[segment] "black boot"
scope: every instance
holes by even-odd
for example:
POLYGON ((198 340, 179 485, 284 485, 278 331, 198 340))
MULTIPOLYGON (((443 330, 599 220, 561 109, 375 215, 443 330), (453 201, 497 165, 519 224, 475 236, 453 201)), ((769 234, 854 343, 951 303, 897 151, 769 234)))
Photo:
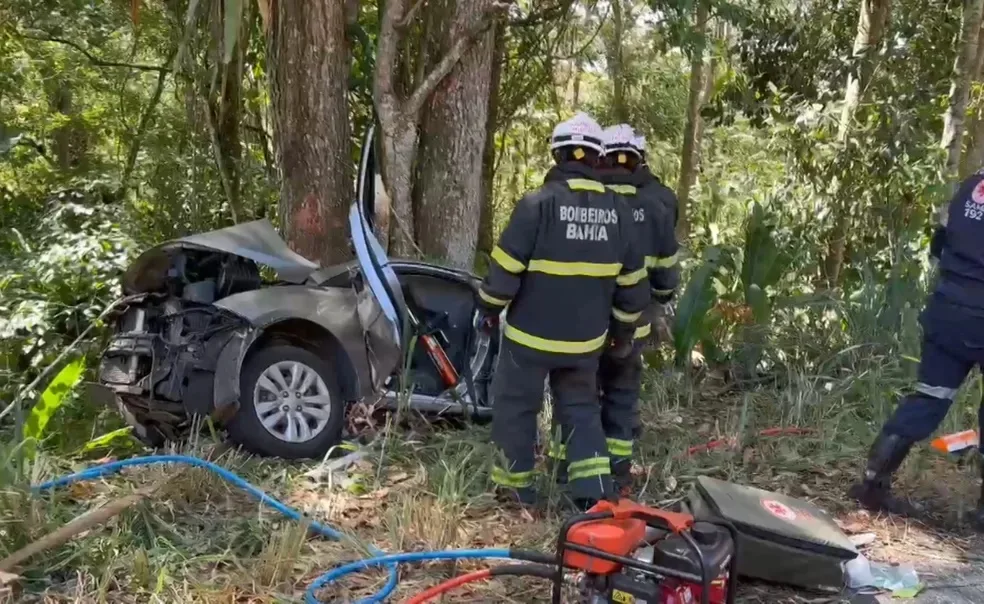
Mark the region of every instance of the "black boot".
POLYGON ((870 450, 866 467, 861 482, 853 485, 848 491, 848 495, 857 501, 862 507, 871 511, 878 511, 901 515, 915 515, 920 510, 906 500, 895 496, 891 492, 891 484, 892 476, 901 465, 914 443, 896 435, 880 433, 870 450))

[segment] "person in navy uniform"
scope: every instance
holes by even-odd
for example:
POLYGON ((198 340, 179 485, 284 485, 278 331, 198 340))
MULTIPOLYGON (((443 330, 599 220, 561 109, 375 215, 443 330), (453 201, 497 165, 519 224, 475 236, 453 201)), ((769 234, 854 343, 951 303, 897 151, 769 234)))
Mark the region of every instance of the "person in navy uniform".
MULTIPOLYGON (((850 488, 849 495, 866 509, 906 515, 920 512, 919 507, 891 492, 891 480, 914 444, 928 438, 943 421, 961 384, 974 367, 984 364, 984 169, 963 181, 943 214, 943 224, 935 230, 930 247, 931 256, 938 261, 939 277, 921 317, 923 340, 917 382, 912 392, 903 399, 872 445, 861 481, 850 488)), ((978 527, 984 527, 984 496, 974 517, 978 527)), ((979 411, 979 422, 984 429, 984 404, 979 411)))

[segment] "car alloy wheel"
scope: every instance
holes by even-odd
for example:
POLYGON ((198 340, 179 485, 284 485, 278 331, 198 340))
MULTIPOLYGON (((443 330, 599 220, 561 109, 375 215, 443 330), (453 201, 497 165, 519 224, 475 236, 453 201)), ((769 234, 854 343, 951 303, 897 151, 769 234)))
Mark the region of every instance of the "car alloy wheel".
POLYGON ((323 378, 310 366, 295 360, 284 360, 268 366, 259 376, 253 389, 253 402, 257 416, 266 430, 280 441, 291 443, 303 443, 317 437, 326 427, 331 417, 331 393, 323 378))

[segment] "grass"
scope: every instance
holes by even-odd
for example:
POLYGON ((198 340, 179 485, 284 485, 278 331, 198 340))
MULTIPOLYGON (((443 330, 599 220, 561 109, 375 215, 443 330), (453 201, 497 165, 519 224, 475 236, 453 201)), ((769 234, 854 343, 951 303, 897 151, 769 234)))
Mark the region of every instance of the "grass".
MULTIPOLYGON (((273 495, 352 536, 352 542, 340 543, 307 537, 302 526, 288 521, 202 469, 145 468, 99 482, 77 485, 46 498, 29 497, 24 486, 95 462, 91 455, 60 455, 45 447, 26 469, 29 480, 19 480, 12 468, 13 448, 0 449, 0 532, 0 559, 87 510, 157 482, 165 482, 156 495, 65 545, 34 558, 19 571, 17 602, 149 602, 266 603, 298 601, 308 583, 329 567, 364 556, 366 543, 391 552, 470 547, 517 547, 549 549, 562 516, 553 504, 538 518, 502 509, 489 494, 487 472, 494 455, 486 426, 431 424, 418 417, 406 415, 377 422, 370 455, 349 468, 344 479, 330 478, 317 465, 253 459, 204 440, 188 444, 181 451, 217 461, 273 495)), ((856 353, 850 369, 827 376, 795 371, 765 385, 737 384, 720 372, 706 370, 695 375, 647 369, 642 400, 643 435, 637 462, 643 502, 668 506, 684 497, 696 476, 709 475, 813 500, 848 522, 861 522, 842 494, 857 476, 870 440, 905 380, 904 361, 856 353), (803 425, 815 429, 811 434, 764 438, 755 436, 763 428, 803 425), (735 438, 737 447, 687 455, 688 448, 719 438, 735 438)), ((916 451, 899 478, 905 487, 948 503, 947 518, 975 505, 976 483, 952 462, 936 457, 924 447, 916 451)), ((450 595, 444 602, 544 602, 549 593, 541 581, 498 580, 450 595)), ((405 568, 395 601, 480 563, 435 563, 405 568)), ((382 586, 385 574, 374 570, 350 579, 321 595, 327 601, 350 601, 382 586)), ((895 526, 888 520, 864 518, 864 530, 876 530, 890 546, 874 556, 897 557, 913 525, 895 526)), ((970 385, 948 422, 950 430, 973 425, 980 385, 970 385)), ((802 595, 751 585, 742 590, 745 602, 798 602, 802 595)), ((552 503, 558 498, 547 477, 540 484, 552 503)), ((960 531, 947 539, 966 539, 960 531)))

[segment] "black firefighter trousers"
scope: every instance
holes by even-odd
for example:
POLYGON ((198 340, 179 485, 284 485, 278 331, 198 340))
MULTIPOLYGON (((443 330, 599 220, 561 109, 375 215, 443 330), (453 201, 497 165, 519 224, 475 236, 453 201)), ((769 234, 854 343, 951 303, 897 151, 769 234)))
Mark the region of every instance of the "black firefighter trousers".
MULTIPOLYGON (((625 483, 630 479, 631 464, 635 435, 639 432, 638 405, 643 367, 643 361, 641 353, 642 345, 637 341, 628 357, 618 358, 605 353, 600 358, 597 376, 597 385, 600 393, 601 421, 611 465, 616 482, 625 483)), ((566 463, 567 451, 566 442, 553 438, 548 455, 558 463, 558 478, 562 483, 567 481, 566 463)))
POLYGON ((554 406, 554 415, 560 425, 561 439, 567 445, 569 494, 575 500, 600 500, 613 495, 610 464, 597 396, 597 357, 568 360, 558 355, 544 355, 504 338, 492 387, 494 407, 492 437, 506 460, 493 468, 492 480, 497 486, 516 490, 524 500, 533 495, 534 472, 538 414, 542 407, 545 380, 549 380, 554 406))

